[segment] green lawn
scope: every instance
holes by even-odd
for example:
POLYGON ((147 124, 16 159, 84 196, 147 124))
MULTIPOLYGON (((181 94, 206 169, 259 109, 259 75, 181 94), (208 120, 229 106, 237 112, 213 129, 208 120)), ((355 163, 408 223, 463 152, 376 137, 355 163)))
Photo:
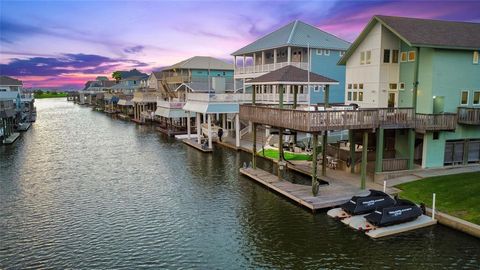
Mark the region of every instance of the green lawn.
POLYGON ((69 95, 66 93, 59 93, 54 92, 50 93, 34 93, 34 97, 37 99, 48 98, 55 98, 66 97, 69 95))
MULTIPOLYGON (((306 154, 296 153, 284 152, 284 156, 286 160, 311 160, 311 155, 306 154)), ((261 150, 257 153, 261 156, 265 156, 265 157, 274 159, 278 159, 279 155, 279 154, 278 150, 274 149, 265 149, 264 151, 264 155, 263 155, 263 151, 261 150)))
POLYGON ((480 172, 467 173, 426 178, 421 180, 396 186, 398 188, 402 190, 400 197, 408 199, 418 203, 424 202, 427 206, 431 207, 432 199, 432 193, 436 193, 436 206, 439 211, 444 212, 473 223, 480 224, 480 172))

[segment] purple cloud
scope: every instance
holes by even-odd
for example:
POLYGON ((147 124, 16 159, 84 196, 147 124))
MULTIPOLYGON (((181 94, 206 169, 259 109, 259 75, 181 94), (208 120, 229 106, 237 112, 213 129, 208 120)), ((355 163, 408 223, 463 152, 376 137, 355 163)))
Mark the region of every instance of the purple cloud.
POLYGON ((124 51, 126 53, 134 54, 143 51, 144 47, 145 46, 140 45, 136 45, 138 46, 129 47, 125 48, 124 51))

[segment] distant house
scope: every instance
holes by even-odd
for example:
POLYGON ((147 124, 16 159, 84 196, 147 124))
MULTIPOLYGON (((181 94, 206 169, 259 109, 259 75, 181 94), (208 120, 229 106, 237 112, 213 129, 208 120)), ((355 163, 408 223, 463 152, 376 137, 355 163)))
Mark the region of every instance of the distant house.
MULTIPOLYGON (((249 80, 286 66, 290 65, 335 79, 340 84, 331 86, 329 99, 331 103, 344 103, 344 95, 345 67, 336 65, 338 61, 349 47, 350 43, 333 35, 301 21, 296 20, 264 36, 232 53, 234 58, 235 78, 235 89, 242 89, 245 84, 249 80)), ((257 103, 278 103, 278 89, 269 89, 263 88, 257 90, 257 103), (272 101, 272 93, 276 97, 272 101)), ((301 98, 298 102, 304 104, 313 104, 322 103, 324 92, 319 88, 314 88, 312 92, 302 88, 301 91, 310 94, 301 98)), ((288 97, 293 95, 293 90, 289 86, 285 94, 285 101, 293 102, 288 97)), ((251 92, 251 88, 247 86, 247 92, 251 92)))
POLYGON ((0 76, 0 92, 5 91, 16 91, 18 92, 22 90, 23 83, 21 81, 11 77, 5 76, 1 75, 3 76, 0 76))
MULTIPOLYGON (((416 121, 414 129, 385 130, 385 141, 391 142, 386 146, 395 149, 395 157, 408 157, 423 167, 438 167, 446 165, 476 163, 480 162, 480 66, 479 62, 480 40, 480 23, 474 23, 433 20, 386 16, 374 16, 338 63, 346 67, 346 83, 345 87, 346 103, 356 103, 362 108, 414 108, 416 121)), ((383 144, 381 146, 377 151, 383 151, 383 144)), ((377 166, 377 172, 382 167, 377 166)))

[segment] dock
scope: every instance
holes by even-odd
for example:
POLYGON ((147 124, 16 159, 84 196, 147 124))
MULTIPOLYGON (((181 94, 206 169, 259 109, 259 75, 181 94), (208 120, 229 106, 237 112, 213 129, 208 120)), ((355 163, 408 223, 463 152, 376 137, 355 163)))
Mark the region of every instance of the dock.
POLYGON ((10 137, 5 138, 3 143, 6 144, 12 144, 19 138, 20 134, 21 133, 15 132, 13 133, 9 136, 10 137))
POLYGON ((213 149, 208 148, 204 148, 202 145, 198 144, 196 140, 188 139, 184 139, 183 142, 184 143, 200 151, 207 153, 212 153, 213 151, 213 149))
POLYGON ((386 227, 376 228, 365 233, 369 236, 373 238, 377 238, 384 237, 401 233, 422 228, 436 224, 437 220, 431 218, 425 215, 422 215, 416 219, 416 220, 404 223, 386 227))
POLYGON ((368 194, 368 191, 364 190, 363 191, 358 187, 341 182, 334 182, 320 187, 318 196, 313 196, 311 186, 305 185, 295 184, 285 180, 280 179, 275 175, 260 169, 246 168, 241 168, 240 173, 252 179, 266 187, 275 191, 293 201, 314 212, 314 211, 337 206, 346 202, 354 195, 368 194))

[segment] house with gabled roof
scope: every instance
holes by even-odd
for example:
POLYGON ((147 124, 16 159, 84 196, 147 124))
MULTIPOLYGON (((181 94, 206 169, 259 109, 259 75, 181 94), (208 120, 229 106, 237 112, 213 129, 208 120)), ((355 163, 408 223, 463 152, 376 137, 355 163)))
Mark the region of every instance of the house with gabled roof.
MULTIPOLYGON (((288 65, 292 65, 302 69, 327 76, 338 81, 340 85, 332 86, 330 100, 333 103, 344 103, 344 84, 345 68, 336 64, 350 45, 350 43, 318 28, 298 20, 296 20, 264 36, 232 53, 235 65, 235 90, 242 89, 247 81, 288 65)), ((323 102, 323 90, 316 87, 310 96, 301 99, 299 102, 305 104, 315 104, 323 102)), ((261 92, 257 93, 257 101, 261 102, 271 96, 267 89, 260 89, 261 92)), ((286 96, 294 96, 291 88, 286 90, 286 96)), ((271 100, 265 100, 266 103, 271 103, 271 100)), ((252 91, 247 89, 247 93, 252 91)), ((278 95, 278 91, 274 94, 278 95)))

